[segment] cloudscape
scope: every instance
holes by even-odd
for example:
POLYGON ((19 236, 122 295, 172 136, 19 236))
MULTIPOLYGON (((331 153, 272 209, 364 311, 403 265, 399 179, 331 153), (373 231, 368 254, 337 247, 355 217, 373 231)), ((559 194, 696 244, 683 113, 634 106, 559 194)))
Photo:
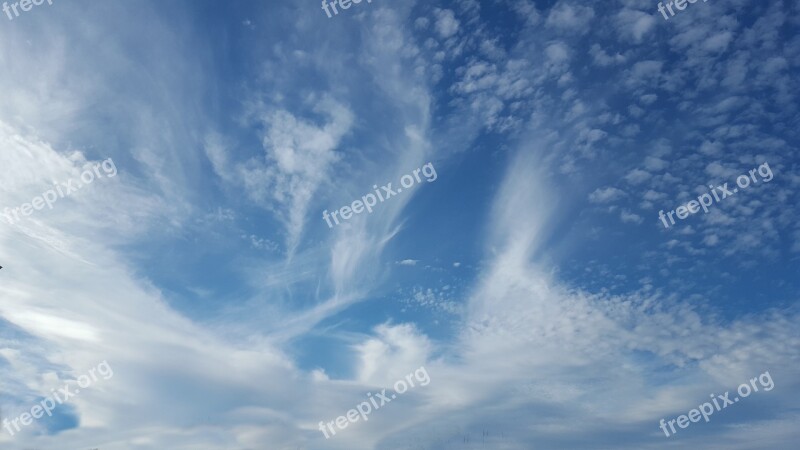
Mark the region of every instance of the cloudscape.
POLYGON ((796 449, 800 434, 800 107, 800 3, 792 0, 7 0, 0 5, 0 378, 0 448, 12 450, 279 450, 796 449))

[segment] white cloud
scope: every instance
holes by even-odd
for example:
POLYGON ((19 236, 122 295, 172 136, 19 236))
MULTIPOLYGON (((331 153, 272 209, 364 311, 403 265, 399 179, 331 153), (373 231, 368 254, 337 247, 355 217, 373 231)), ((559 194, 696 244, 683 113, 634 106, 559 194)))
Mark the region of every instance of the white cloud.
POLYGON ((547 26, 553 28, 564 31, 582 33, 586 32, 595 16, 592 7, 575 5, 565 1, 559 1, 550 11, 545 22, 547 26))
POLYGON ((631 223, 640 224, 643 222, 643 218, 636 214, 629 211, 623 210, 621 213, 620 217, 623 223, 631 223))
POLYGON ((633 169, 623 178, 631 184, 636 185, 642 184, 650 179, 652 175, 648 172, 640 169, 633 169))
POLYGON ((557 42, 546 46, 545 53, 549 61, 557 64, 565 62, 569 59, 569 49, 563 42, 557 42))
POLYGON ((285 110, 265 112, 262 119, 267 130, 263 139, 265 158, 261 160, 252 159, 246 163, 238 163, 231 167, 229 150, 223 148, 218 138, 207 139, 206 152, 217 174, 226 181, 240 185, 253 201, 275 212, 285 225, 287 234, 286 244, 289 254, 293 254, 300 241, 313 197, 330 175, 333 165, 339 158, 336 151, 344 135, 350 131, 354 120, 353 114, 348 108, 328 97, 322 97, 313 106, 311 111, 327 116, 329 122, 320 126, 299 118, 285 110))
POLYGON ((616 15, 617 25, 617 29, 620 33, 623 39, 629 36, 632 37, 634 42, 641 43, 644 37, 654 28, 656 21, 652 14, 632 9, 624 8, 616 15))
POLYGON ((644 164, 644 168, 651 172, 656 172, 664 170, 668 167, 668 163, 663 159, 650 156, 645 158, 644 164))
POLYGON ((611 203, 623 198, 627 195, 624 191, 613 187, 607 187, 605 188, 599 188, 592 192, 589 196, 590 202, 600 204, 611 203))
POLYGON ((447 39, 457 33, 460 23, 455 17, 454 11, 447 9, 441 9, 437 8, 433 11, 436 17, 435 27, 440 37, 447 39))
POLYGON ((604 67, 609 66, 615 64, 620 64, 625 62, 626 58, 622 55, 618 53, 612 56, 607 53, 601 46, 595 43, 590 47, 590 53, 593 59, 594 63, 599 66, 604 67))

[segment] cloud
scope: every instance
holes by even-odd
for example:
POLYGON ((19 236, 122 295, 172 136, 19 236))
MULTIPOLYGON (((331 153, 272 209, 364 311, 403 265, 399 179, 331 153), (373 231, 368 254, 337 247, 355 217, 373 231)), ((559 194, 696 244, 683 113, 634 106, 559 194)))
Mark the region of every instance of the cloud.
POLYGON ((656 172, 661 171, 667 168, 669 164, 665 160, 655 157, 649 156, 645 158, 644 164, 644 168, 651 172, 656 172))
POLYGON ((550 11, 545 22, 546 26, 557 29, 561 31, 584 33, 595 16, 594 10, 591 7, 575 5, 565 1, 559 1, 550 11))
POLYGON ((460 22, 456 19, 453 11, 448 9, 441 9, 437 8, 433 11, 436 17, 435 28, 440 37, 446 39, 452 37, 459 29, 460 22))
POLYGON ((609 66, 615 64, 620 64, 625 62, 626 58, 622 55, 618 53, 612 56, 607 53, 601 46, 595 43, 590 47, 590 53, 593 59, 594 63, 599 66, 604 67, 609 66))
POLYGON ((651 178, 651 174, 649 172, 639 169, 633 169, 623 178, 631 184, 636 185, 642 184, 647 181, 651 178))
POLYGON ((627 194, 623 191, 619 189, 612 187, 607 187, 605 188, 599 188, 592 192, 589 196, 589 201, 593 203, 603 204, 606 203, 611 203, 620 199, 626 197, 627 194))
POLYGON ((623 223, 631 223, 640 224, 644 221, 642 217, 632 212, 623 210, 621 213, 620 217, 623 223))
POLYGON ((656 21, 652 14, 641 11, 625 8, 620 11, 616 17, 617 23, 617 28, 620 32, 623 38, 630 36, 637 43, 641 43, 644 37, 654 28, 656 21))
POLYGON ((252 159, 245 163, 236 163, 232 169, 227 151, 223 150, 217 139, 211 138, 207 143, 206 152, 217 174, 226 181, 239 184, 253 201, 275 212, 285 225, 287 234, 286 244, 289 254, 293 254, 299 244, 305 225, 307 214, 313 198, 325 180, 329 178, 333 165, 340 158, 336 151, 343 136, 349 132, 354 120, 352 112, 348 108, 328 97, 324 97, 312 106, 311 111, 328 117, 328 122, 320 126, 300 118, 285 110, 264 112, 261 118, 266 128, 263 140, 265 155, 264 160, 252 159))
MULTIPOLYGON (((644 428, 652 428, 656 437, 658 420, 677 411, 688 411, 711 392, 734 386, 776 364, 786 367, 781 361, 800 358, 800 352, 787 353, 766 343, 791 335, 793 325, 800 317, 795 310, 773 311, 724 323, 694 310, 690 303, 668 298, 661 293, 636 293, 618 298, 566 290, 544 274, 537 262, 538 246, 522 245, 523 253, 513 243, 546 242, 541 235, 549 230, 539 221, 529 222, 528 209, 514 207, 518 201, 536 205, 540 217, 551 218, 541 206, 549 191, 535 174, 542 166, 520 157, 509 164, 509 172, 494 204, 505 212, 496 211, 491 225, 499 229, 495 255, 489 263, 484 277, 469 298, 467 325, 461 345, 465 352, 462 360, 473 380, 480 374, 481 391, 461 392, 459 409, 491 406, 509 411, 532 410, 543 416, 554 414, 576 420, 603 421, 602 427, 589 427, 570 434, 569 443, 596 442, 598 433, 619 437, 616 431, 635 423, 644 428), (504 395, 508 386, 521 385, 527 381, 540 386, 515 402, 498 403, 495 399, 504 395), (504 232, 520 220, 530 224, 523 236, 504 232), (743 328, 747 331, 733 341, 720 340, 718 333, 730 337, 743 328), (528 354, 524 361, 505 358, 509 354, 528 354), (663 372, 667 366, 671 375, 658 381, 654 374, 663 372), (618 380, 622 374, 626 381, 622 387, 618 380), (612 378, 604 375, 609 370, 615 374, 612 378), (773 328, 772 319, 780 322, 773 328)), ((541 419, 534 422, 506 421, 506 432, 546 442, 555 447, 567 445, 555 420, 541 419)), ((651 436, 641 436, 621 445, 650 446, 651 436)), ((452 380, 453 389, 466 388, 468 383, 452 380)), ((469 423, 481 423, 473 415, 469 423)), ((716 433, 707 428, 699 433, 716 433)))
POLYGON ((794 268, 780 248, 800 249, 795 210, 797 179, 791 124, 797 89, 791 70, 800 46, 781 37, 798 12, 777 2, 743 12, 723 2, 676 20, 668 40, 628 1, 623 8, 591 8, 563 0, 539 10, 530 0, 508 2, 514 14, 485 14, 478 2, 464 1, 423 21, 411 1, 371 6, 346 21, 285 9, 220 12, 233 29, 185 20, 187 11, 142 4, 132 16, 124 4, 97 11, 65 3, 58 13, 0 30, 0 57, 13 62, 0 78, 9 89, 0 107, 0 200, 16 206, 94 161, 113 155, 120 175, 11 227, 0 223, 0 350, 4 416, 29 409, 35 400, 107 358, 116 375, 100 389, 82 392, 62 417, 75 423, 56 435, 41 421, 17 438, 0 434, 3 448, 84 446, 195 449, 270 448, 348 449, 442 448, 451 443, 513 449, 590 447, 659 448, 664 444, 657 420, 674 416, 769 369, 781 395, 752 396, 720 425, 702 424, 680 439, 689 447, 788 448, 795 442, 793 400, 798 389, 798 314, 791 283, 776 273, 794 268), (655 218, 651 202, 686 203, 710 182, 726 181, 768 158, 776 180, 732 197, 680 229, 630 228, 655 218), (324 204, 341 205, 433 159, 443 181, 383 204, 382 210, 330 231, 313 211, 324 204), (316 427, 320 420, 330 421, 423 364, 431 375, 431 386, 410 393, 327 441, 316 427), (404 270, 409 254, 453 263, 454 270, 404 270), (581 208, 587 198, 593 204, 613 205, 623 223, 611 228, 600 216, 613 207, 581 208), (276 255, 281 232, 289 258, 276 255), (396 293, 393 286, 410 280, 412 289, 396 293), (453 212, 434 207, 452 197, 453 212), (400 296, 397 302, 382 302, 388 291, 400 296), (448 222, 467 210, 470 221, 448 222), (731 281, 747 278, 749 291, 731 281), (472 151, 491 142, 492 152, 472 151))
POLYGON ((388 385, 394 382, 398 374, 405 373, 411 368, 415 368, 425 364, 429 357, 433 347, 429 339, 421 333, 411 324, 404 324, 396 325, 382 324, 375 328, 373 337, 355 346, 355 350, 359 360, 357 379, 362 383, 378 385, 388 385))

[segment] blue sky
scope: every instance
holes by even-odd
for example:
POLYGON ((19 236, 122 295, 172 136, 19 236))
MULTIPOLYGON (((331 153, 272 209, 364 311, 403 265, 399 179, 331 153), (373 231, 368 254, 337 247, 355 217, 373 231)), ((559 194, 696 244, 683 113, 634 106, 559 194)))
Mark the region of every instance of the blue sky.
POLYGON ((714 0, 691 4, 666 21, 654 1, 404 0, 361 2, 329 18, 316 1, 52 1, 11 19, 0 14, 0 208, 14 209, 111 158, 117 174, 102 173, 78 191, 11 224, 0 218, 0 402, 3 419, 13 419, 105 360, 115 373, 16 434, 0 433, 2 448, 199 449, 528 449, 795 448, 798 437, 800 378, 800 286, 799 135, 800 4, 787 0, 714 0), (424 366, 431 379, 327 440, 317 425, 346 414, 366 397, 424 366), (775 384, 667 438, 658 426, 768 370, 775 384), (340 208, 430 162, 437 174, 331 229, 322 215, 340 208), (759 166, 751 185, 666 228, 658 216, 673 210, 759 166))

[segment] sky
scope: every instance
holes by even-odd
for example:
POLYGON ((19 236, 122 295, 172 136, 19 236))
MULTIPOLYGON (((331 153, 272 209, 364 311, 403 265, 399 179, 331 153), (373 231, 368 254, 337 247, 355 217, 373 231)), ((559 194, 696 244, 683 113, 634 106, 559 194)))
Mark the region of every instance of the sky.
POLYGON ((800 153, 800 3, 790 0, 711 0, 661 8, 651 0, 369 0, 336 7, 316 1, 108 0, 46 0, 0 13, 0 446, 4 449, 199 450, 740 449, 793 449, 800 435, 800 153), (692 412, 719 402, 703 419, 692 412), (382 392, 392 400, 370 403, 382 392))

